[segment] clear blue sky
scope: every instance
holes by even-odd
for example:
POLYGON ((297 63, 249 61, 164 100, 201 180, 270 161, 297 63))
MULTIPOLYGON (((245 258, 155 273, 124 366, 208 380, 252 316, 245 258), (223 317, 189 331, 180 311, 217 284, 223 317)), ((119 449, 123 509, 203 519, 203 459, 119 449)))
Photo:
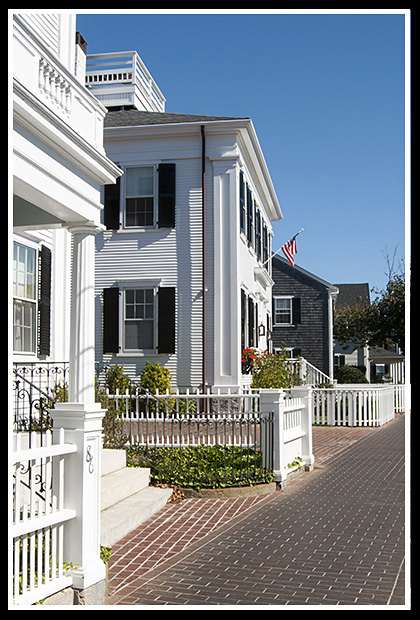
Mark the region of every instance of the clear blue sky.
POLYGON ((357 13, 313 14, 303 13, 285 14, 280 11, 246 12, 190 13, 186 10, 153 12, 94 13, 77 13, 77 28, 88 43, 88 53, 136 50, 165 96, 167 112, 250 117, 254 124, 285 219, 274 224, 274 251, 303 227, 304 231, 297 239, 297 264, 331 283, 368 282, 371 287, 385 287, 387 265, 382 253, 397 247, 397 258, 402 259, 406 251, 405 112, 406 85, 405 64, 406 9, 394 9, 387 13, 357 13))

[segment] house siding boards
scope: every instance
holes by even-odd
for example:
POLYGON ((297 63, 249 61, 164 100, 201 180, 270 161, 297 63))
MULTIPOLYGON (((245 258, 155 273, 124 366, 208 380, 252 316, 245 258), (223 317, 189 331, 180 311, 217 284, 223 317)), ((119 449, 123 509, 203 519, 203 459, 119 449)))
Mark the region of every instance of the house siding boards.
POLYGON ((102 309, 103 305, 103 289, 130 281, 137 282, 159 281, 160 287, 176 287, 176 314, 177 330, 175 355, 157 354, 145 357, 125 355, 105 355, 104 359, 110 363, 124 364, 126 372, 138 376, 147 361, 163 363, 170 371, 174 382, 181 386, 198 385, 201 380, 201 275, 201 189, 198 185, 200 172, 199 162, 189 160, 182 162, 176 161, 177 176, 176 189, 176 224, 174 229, 151 229, 141 233, 127 230, 119 232, 107 231, 96 236, 96 271, 97 319, 96 343, 97 357, 101 358, 103 339, 102 309), (191 363, 180 366, 178 359, 188 359, 191 363))
POLYGON ((272 340, 274 349, 283 347, 300 350, 302 357, 326 374, 330 375, 330 338, 328 300, 329 296, 328 290, 330 286, 307 272, 300 270, 297 266, 293 267, 285 260, 279 257, 273 257, 273 271, 272 275, 274 282, 272 293, 273 297, 291 297, 300 299, 300 323, 282 327, 275 325, 273 316, 272 340))

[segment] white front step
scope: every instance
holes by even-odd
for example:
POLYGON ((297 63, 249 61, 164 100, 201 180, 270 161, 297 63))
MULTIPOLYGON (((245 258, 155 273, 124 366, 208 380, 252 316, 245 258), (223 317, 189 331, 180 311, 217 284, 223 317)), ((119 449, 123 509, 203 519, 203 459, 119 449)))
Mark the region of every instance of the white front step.
POLYGON ((101 513, 101 528, 100 545, 109 547, 113 545, 152 516, 159 510, 165 506, 172 493, 172 489, 163 489, 155 487, 149 487, 141 491, 108 508, 101 513))
POLYGON ((126 467, 126 450, 111 449, 107 449, 103 448, 102 451, 102 457, 101 461, 102 469, 101 475, 104 476, 112 472, 126 467))
POLYGON ((104 510, 130 496, 148 487, 149 483, 150 470, 143 468, 131 468, 125 467, 125 468, 115 471, 102 477, 101 502, 101 510, 104 510))
POLYGON ((111 546, 153 515, 157 511, 164 507, 172 493, 172 489, 163 489, 149 486, 150 468, 132 468, 126 467, 126 450, 118 450, 102 449, 101 505, 101 528, 100 545, 105 546, 111 546))

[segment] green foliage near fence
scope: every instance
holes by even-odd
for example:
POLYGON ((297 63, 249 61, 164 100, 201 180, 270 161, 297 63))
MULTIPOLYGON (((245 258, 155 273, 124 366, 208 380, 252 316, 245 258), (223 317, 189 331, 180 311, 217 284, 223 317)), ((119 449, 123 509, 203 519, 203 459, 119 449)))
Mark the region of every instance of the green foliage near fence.
POLYGON ((134 467, 151 467, 151 484, 169 484, 193 489, 208 488, 219 488, 237 486, 246 486, 271 482, 274 478, 273 472, 267 471, 262 465, 262 456, 260 452, 246 448, 219 445, 211 446, 199 445, 201 446, 186 446, 177 448, 169 447, 152 447, 132 446, 127 451, 127 465, 134 467))
POLYGON ((302 382, 299 373, 299 365, 291 364, 287 352, 284 348, 276 354, 271 354, 266 351, 262 352, 256 349, 245 349, 242 354, 242 361, 244 373, 252 373, 253 378, 251 387, 255 389, 273 388, 274 389, 289 388, 300 385, 302 382))

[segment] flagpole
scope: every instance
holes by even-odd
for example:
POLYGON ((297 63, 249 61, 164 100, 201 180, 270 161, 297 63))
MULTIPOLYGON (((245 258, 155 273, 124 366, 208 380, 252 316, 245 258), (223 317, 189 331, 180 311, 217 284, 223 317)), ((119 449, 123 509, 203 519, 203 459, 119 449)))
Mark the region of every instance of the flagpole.
MULTIPOLYGON (((279 252, 281 251, 283 246, 282 246, 265 261, 262 263, 262 267, 263 266, 279 252)), ((304 231, 304 228, 302 228, 299 232, 294 235, 294 239, 295 238, 303 231, 304 231)))

